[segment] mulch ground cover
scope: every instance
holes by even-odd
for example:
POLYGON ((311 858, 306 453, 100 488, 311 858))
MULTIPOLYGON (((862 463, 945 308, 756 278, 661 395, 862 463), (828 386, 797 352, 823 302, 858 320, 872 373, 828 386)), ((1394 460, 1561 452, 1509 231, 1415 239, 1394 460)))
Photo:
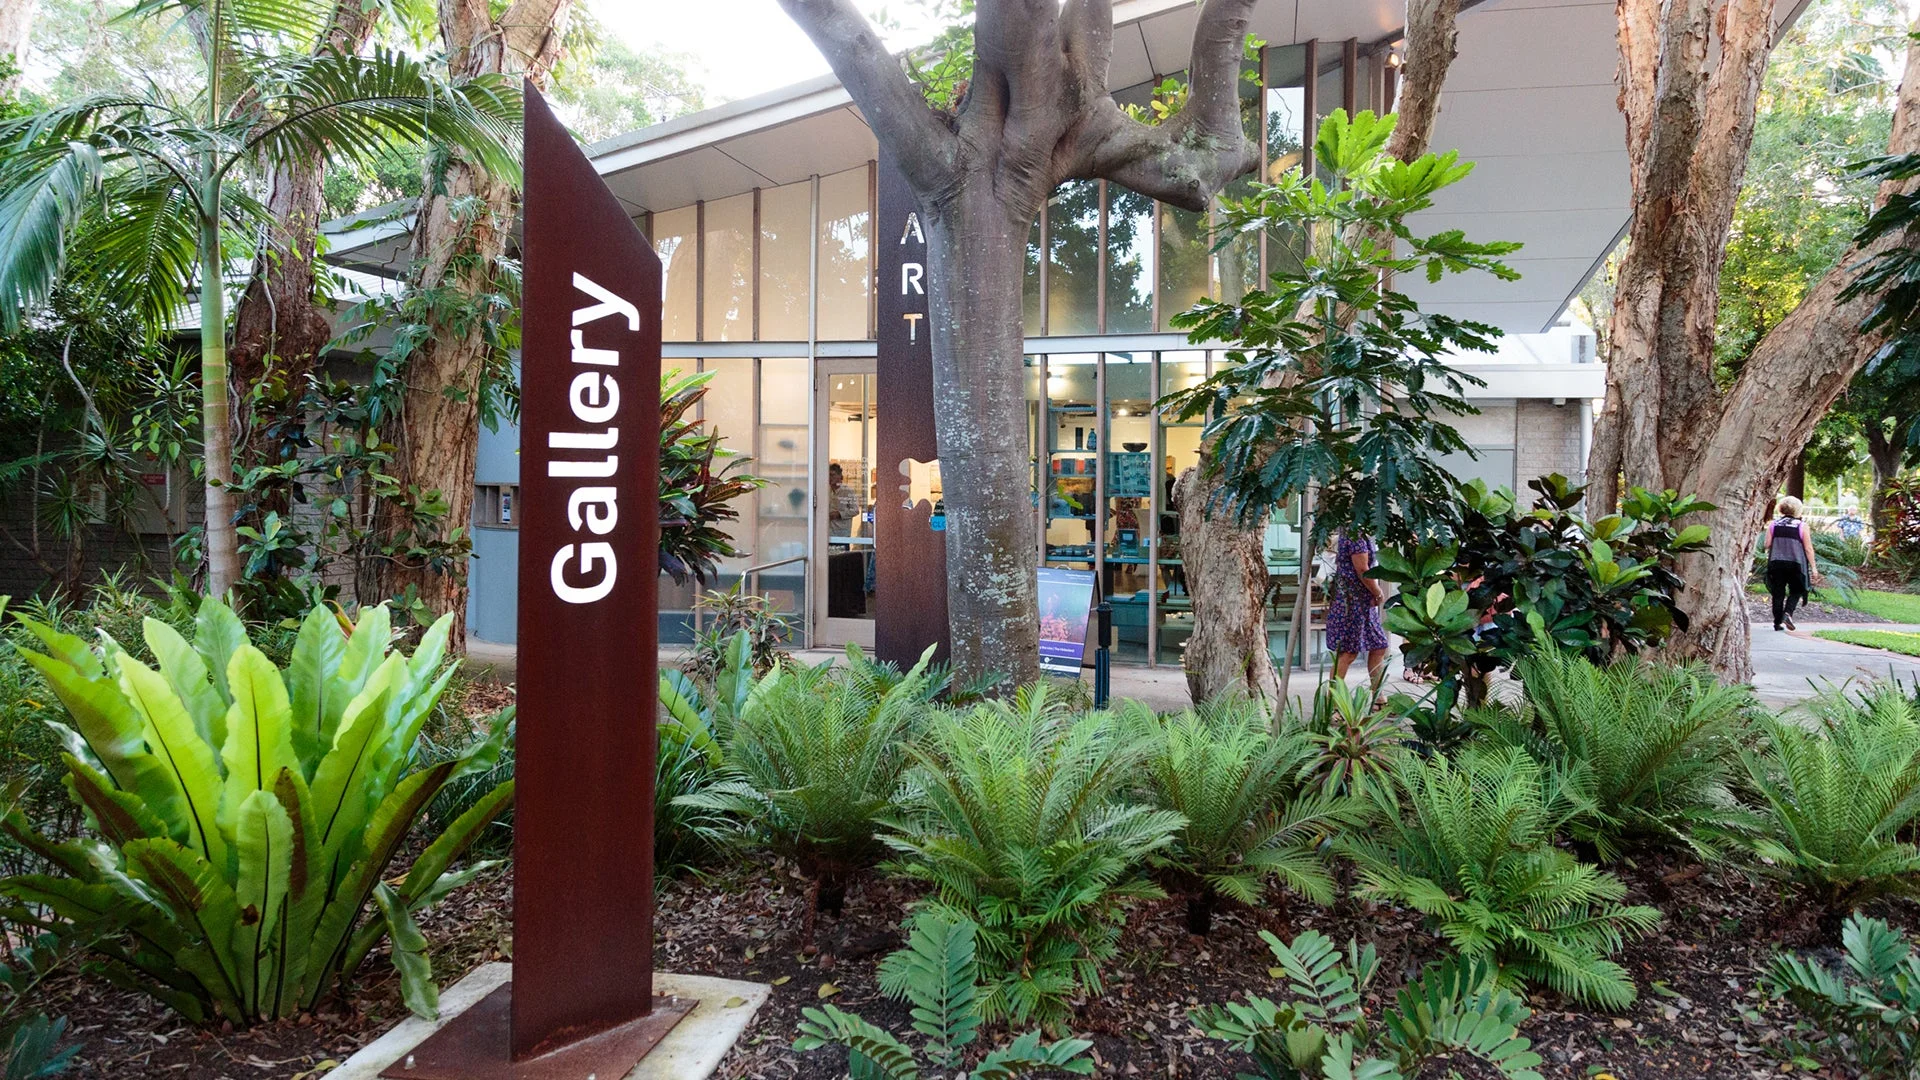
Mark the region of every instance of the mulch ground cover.
MULTIPOLYGON (((1642 989, 1636 1006, 1617 1016, 1575 1007, 1549 993, 1536 994, 1525 1033, 1545 1059, 1544 1075, 1557 1078, 1754 1077, 1781 1075, 1793 1018, 1783 1007, 1761 1001, 1755 978, 1776 949, 1812 946, 1818 933, 1809 914, 1773 886, 1686 863, 1652 863, 1621 870, 1635 901, 1658 904, 1669 916, 1658 933, 1620 955, 1642 989)), ((807 888, 781 865, 661 883, 656 964, 660 969, 771 982, 774 994, 718 1074, 732 1080, 835 1080, 846 1075, 845 1055, 826 1049, 801 1056, 789 1048, 802 1009, 828 1000, 904 1034, 906 1009, 880 996, 875 973, 880 958, 899 945, 900 918, 918 894, 914 885, 877 878, 854 890, 840 919, 821 918, 806 945, 807 888)), ((1136 907, 1103 992, 1076 1004, 1074 1031, 1094 1041, 1099 1076, 1229 1078, 1251 1063, 1195 1031, 1185 1016, 1196 1005, 1277 991, 1261 929, 1287 938, 1312 927, 1343 943, 1349 936, 1374 943, 1383 962, 1368 1004, 1374 1015, 1406 977, 1440 954, 1436 942, 1408 913, 1348 899, 1330 909, 1274 907, 1223 911, 1207 939, 1186 934, 1177 899, 1136 907)), ((315 1078, 403 1017, 396 980, 378 954, 374 956, 350 1005, 244 1032, 194 1030, 143 998, 76 974, 46 987, 46 1008, 69 1016, 84 1047, 75 1076, 86 1078, 315 1078)), ((443 983, 481 962, 511 955, 509 889, 501 873, 452 898, 423 920, 443 983)), ((1920 909, 1905 904, 1874 912, 1907 927, 1920 926, 1920 909)), ((1448 1063, 1433 1063, 1423 1076, 1445 1077, 1448 1063)), ((1458 1076, 1482 1075, 1473 1063, 1457 1063, 1458 1076)), ((1831 1069, 1814 1075, 1837 1078, 1850 1074, 1831 1069)), ((982 1045, 1006 1037, 990 1030, 982 1045)))

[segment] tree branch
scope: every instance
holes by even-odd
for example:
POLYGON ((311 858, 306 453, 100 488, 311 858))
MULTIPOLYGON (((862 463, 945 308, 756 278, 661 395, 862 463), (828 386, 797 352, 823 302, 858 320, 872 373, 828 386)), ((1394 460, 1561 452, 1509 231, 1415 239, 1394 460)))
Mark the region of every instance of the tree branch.
POLYGON ((1453 60, 1457 58, 1457 19, 1462 0, 1408 0, 1401 84, 1396 103, 1397 123, 1386 151, 1387 155, 1401 161, 1412 162, 1427 152, 1438 113, 1442 86, 1453 60))
POLYGON ((951 182, 957 146, 953 133, 935 116, 894 56, 888 52, 866 18, 847 0, 780 0, 781 6, 821 52, 909 183, 920 192, 937 191, 951 182))
POLYGON ((1258 150, 1242 132, 1239 99, 1240 60, 1253 0, 1204 0, 1195 29, 1190 59, 1188 99, 1180 112, 1165 124, 1153 127, 1130 119, 1108 97, 1087 124, 1083 138, 1089 175, 1114 181, 1141 193, 1193 211, 1205 210, 1211 195, 1258 166, 1258 150))

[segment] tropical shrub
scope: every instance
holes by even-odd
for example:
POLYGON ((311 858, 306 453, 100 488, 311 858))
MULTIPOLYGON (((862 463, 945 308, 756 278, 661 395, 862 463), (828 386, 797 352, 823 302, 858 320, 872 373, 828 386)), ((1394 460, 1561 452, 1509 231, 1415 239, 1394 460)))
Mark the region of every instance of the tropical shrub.
POLYGON ((726 813, 693 804, 684 798, 704 792, 718 779, 724 758, 719 744, 701 717, 668 712, 658 720, 655 782, 653 864, 657 875, 668 875, 695 867, 706 855, 722 845, 731 824, 726 813))
POLYGON ((1623 905, 1625 886, 1615 878, 1554 845, 1557 834, 1571 818, 1592 809, 1592 798, 1579 778, 1544 768, 1521 750, 1504 748, 1423 759, 1405 756, 1395 765, 1391 782, 1371 792, 1387 827, 1367 834, 1346 833, 1335 842, 1361 868, 1361 895, 1398 903, 1422 913, 1461 955, 1497 961, 1506 980, 1544 983, 1574 999, 1618 1010, 1632 1003, 1637 991, 1624 969, 1607 958, 1627 942, 1652 930, 1661 916, 1651 907, 1623 905))
POLYGON ((1024 688, 1010 699, 936 715, 909 749, 914 764, 903 805, 885 841, 901 854, 893 865, 903 874, 934 886, 915 917, 971 921, 979 925, 985 995, 980 1008, 987 1018, 1056 1025, 1068 1014, 1068 999, 1077 991, 1100 992, 1100 965, 1113 955, 1128 900, 1165 895, 1138 874, 1146 857, 1170 844, 1184 821, 1177 813, 1124 803, 1118 796, 1145 760, 1146 749, 1133 724, 1115 712, 1072 713, 1054 704, 1045 683, 1024 688))
MULTIPOLYGON (((1091 1076, 1095 1067, 1087 1040, 1071 1039, 1042 1044, 1039 1031, 1028 1031, 1006 1046, 987 1053, 973 1070, 961 1072, 967 1047, 977 1039, 982 1020, 976 946, 977 926, 965 920, 928 916, 915 921, 906 947, 882 960, 879 977, 884 994, 911 1005, 912 1027, 925 1037, 922 1055, 932 1075, 963 1077, 969 1080, 1007 1080, 1041 1070, 1091 1076)), ((832 1005, 803 1009, 794 1050, 804 1052, 832 1044, 848 1049, 850 1075, 871 1080, 920 1080, 922 1066, 913 1051, 888 1031, 832 1005)))
POLYGON ((1705 856, 1718 852, 1746 818, 1728 783, 1737 767, 1745 718, 1754 701, 1749 687, 1723 685, 1702 665, 1658 665, 1629 659, 1602 666, 1582 656, 1547 646, 1517 663, 1515 670, 1524 691, 1517 710, 1485 707, 1472 715, 1499 743, 1524 748, 1546 767, 1580 773, 1589 780, 1593 806, 1567 822, 1571 837, 1589 845, 1608 863, 1634 845, 1679 843, 1705 856))
POLYGON ((50 934, 40 934, 37 938, 23 935, 7 952, 7 961, 0 964, 0 1080, 41 1080, 62 1074, 70 1067, 81 1045, 59 1046, 68 1029, 66 1018, 52 1018, 34 1008, 38 991, 47 978, 68 967, 79 951, 50 934))
POLYGON ((842 910, 847 886, 857 874, 877 861, 884 849, 876 834, 879 820, 889 808, 906 764, 905 741, 926 721, 932 709, 924 692, 931 648, 906 679, 880 693, 870 680, 842 677, 828 668, 782 663, 752 688, 724 737, 723 759, 729 775, 699 792, 676 798, 676 805, 736 815, 746 837, 765 843, 789 859, 815 884, 815 910, 837 915, 842 910))
POLYGON ((1847 917, 1842 933, 1844 967, 1835 970, 1818 960, 1786 953, 1775 955, 1761 983, 1768 993, 1791 1002, 1819 1034, 1804 1050, 1845 1068, 1849 1074, 1867 1077, 1912 1077, 1920 1070, 1920 960, 1907 937, 1882 921, 1857 915, 1847 917))
POLYGON ((726 590, 711 590, 698 597, 696 604, 709 626, 697 635, 687 656, 681 663, 680 669, 698 682, 711 684, 722 668, 730 662, 729 655, 738 636, 744 635, 752 672, 757 676, 766 674, 776 663, 787 656, 784 647, 791 635, 791 626, 787 618, 779 613, 766 596, 745 591, 745 578, 726 590))
POLYGON ((1555 473, 1528 483, 1536 495, 1533 509, 1523 509, 1510 490, 1472 481, 1458 488, 1458 521, 1450 544, 1409 544, 1380 550, 1379 565, 1369 575, 1401 587, 1384 612, 1388 628, 1402 639, 1406 666, 1433 672, 1444 685, 1457 681, 1462 689, 1452 698, 1472 706, 1482 702, 1490 673, 1511 665, 1539 644, 1551 644, 1604 663, 1621 651, 1634 653, 1657 645, 1688 624, 1677 599, 1684 584, 1674 568, 1675 556, 1704 548, 1709 535, 1707 525, 1680 525, 1682 519, 1714 508, 1690 496, 1633 489, 1618 513, 1590 521, 1578 512, 1586 490, 1555 473))
POLYGON ((18 904, 6 916, 90 949, 109 976, 146 992, 193 1021, 255 1022, 310 1010, 388 936, 409 1007, 433 1014, 438 997, 414 914, 480 874, 488 864, 448 869, 512 795, 504 782, 425 846, 397 887, 388 881, 388 868, 415 821, 445 784, 493 765, 506 738, 506 716, 458 757, 422 767, 415 759, 415 740, 452 673, 441 671, 451 619, 437 621, 411 657, 389 652, 390 622, 385 606, 366 608, 348 634, 335 614, 318 608, 305 620, 284 673, 253 646, 232 611, 212 599, 201 605, 192 643, 164 623, 148 619, 143 632, 157 671, 107 637, 97 653, 79 638, 23 618, 45 652, 24 651, 67 710, 73 726, 59 725, 72 796, 86 811, 96 839, 56 842, 41 835, 16 811, 0 823, 6 837, 43 860, 51 872, 0 879, 0 893, 18 904))
POLYGON ((1208 934, 1219 897, 1256 905, 1272 877, 1317 905, 1333 900, 1333 886, 1318 849, 1331 833, 1356 824, 1364 814, 1361 802, 1311 783, 1307 770, 1317 756, 1315 743, 1296 726, 1276 731, 1260 703, 1232 697, 1162 718, 1134 702, 1123 706, 1146 733, 1145 789, 1152 804, 1186 819, 1169 844, 1148 859, 1176 888, 1187 894, 1187 927, 1192 934, 1208 934))
POLYGON ((1920 812, 1920 720, 1914 702, 1894 686, 1878 684, 1856 696, 1828 695, 1810 701, 1811 730, 1785 718, 1765 718, 1760 725, 1764 738, 1759 748, 1745 756, 1748 775, 1763 801, 1751 846, 1762 861, 1760 870, 1798 884, 1823 910, 1827 930, 1838 931, 1841 917, 1864 902, 1883 895, 1915 895, 1920 885, 1920 848, 1898 836, 1920 812))
POLYGON ((1497 970, 1486 961, 1454 957, 1427 967, 1419 978, 1402 987, 1377 1028, 1365 1020, 1360 1000, 1380 967, 1374 947, 1349 942, 1344 952, 1316 930, 1301 934, 1289 945, 1262 931, 1276 962, 1276 977, 1284 979, 1292 996, 1281 1002, 1253 995, 1246 1002, 1207 1006, 1193 1011, 1192 1020, 1208 1037, 1227 1041, 1254 1057, 1258 1074, 1239 1074, 1242 1080, 1321 1080, 1326 1077, 1392 1080, 1415 1075, 1435 1055, 1450 1052, 1472 1055, 1511 1080, 1539 1080, 1540 1057, 1517 1029, 1531 1014, 1521 1001, 1497 984, 1497 970))
POLYGON ((717 577, 719 560, 738 554, 728 530, 740 516, 730 503, 766 485, 767 481, 744 471, 751 459, 725 447, 719 433, 704 427, 696 411, 716 373, 711 371, 682 377, 678 371, 667 371, 661 380, 659 569, 681 584, 690 579, 705 583, 717 577))

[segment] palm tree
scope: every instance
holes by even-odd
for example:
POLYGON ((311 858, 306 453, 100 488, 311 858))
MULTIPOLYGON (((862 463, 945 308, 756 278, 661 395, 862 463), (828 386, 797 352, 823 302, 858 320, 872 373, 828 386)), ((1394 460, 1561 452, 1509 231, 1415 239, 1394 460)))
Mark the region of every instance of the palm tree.
POLYGON ((380 48, 368 57, 315 48, 333 12, 330 0, 145 0, 123 18, 150 18, 176 13, 197 42, 206 77, 199 93, 183 99, 151 84, 141 93, 98 95, 0 124, 0 331, 10 331, 64 279, 135 307, 155 330, 168 328, 186 311, 189 295, 199 299, 208 591, 218 597, 234 585, 239 565, 230 492, 233 465, 226 349, 225 271, 265 212, 248 190, 273 167, 320 145, 340 161, 367 161, 392 148, 433 142, 462 149, 498 175, 517 175, 518 86, 494 76, 449 85, 419 59, 380 48))

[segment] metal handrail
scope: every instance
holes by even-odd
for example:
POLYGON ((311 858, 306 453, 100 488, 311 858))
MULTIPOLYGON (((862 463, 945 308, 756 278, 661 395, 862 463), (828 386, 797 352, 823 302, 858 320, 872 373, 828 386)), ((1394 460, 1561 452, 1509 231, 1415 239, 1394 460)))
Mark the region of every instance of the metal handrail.
POLYGON ((802 554, 776 561, 747 568, 740 573, 742 577, 756 575, 764 571, 797 562, 807 561, 808 555, 802 554))

